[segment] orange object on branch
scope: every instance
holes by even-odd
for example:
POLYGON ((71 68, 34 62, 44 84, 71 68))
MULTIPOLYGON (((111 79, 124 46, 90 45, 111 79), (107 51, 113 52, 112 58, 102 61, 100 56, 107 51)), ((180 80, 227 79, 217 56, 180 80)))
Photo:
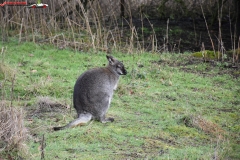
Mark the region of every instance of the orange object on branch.
POLYGON ((5 5, 10 6, 27 6, 29 8, 47 8, 48 6, 48 4, 46 4, 40 3, 41 0, 38 1, 40 2, 36 4, 28 4, 26 1, 22 2, 7 2, 5 1, 4 3, 0 4, 1 7, 4 7, 5 5))
POLYGON ((0 4, 1 8, 2 7, 6 5, 11 6, 26 6, 27 4, 27 2, 7 2, 5 1, 4 3, 0 4))

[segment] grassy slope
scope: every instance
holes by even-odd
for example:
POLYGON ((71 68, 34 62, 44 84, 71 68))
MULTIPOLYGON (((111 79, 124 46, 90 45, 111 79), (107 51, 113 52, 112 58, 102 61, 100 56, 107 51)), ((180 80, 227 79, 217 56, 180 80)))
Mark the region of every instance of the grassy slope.
MULTIPOLYGON (((210 159, 215 157, 236 159, 240 158, 239 131, 240 87, 239 79, 234 79, 227 75, 216 75, 214 71, 206 71, 206 64, 192 65, 187 66, 193 73, 185 72, 178 67, 171 67, 167 63, 178 62, 184 63, 184 58, 189 55, 145 54, 138 55, 114 54, 118 59, 123 60, 129 74, 121 78, 118 89, 115 93, 108 115, 115 118, 114 123, 103 124, 95 121, 85 126, 56 132, 50 131, 53 126, 63 125, 72 120, 75 115, 74 110, 66 109, 61 112, 38 112, 34 115, 31 111, 37 110, 36 100, 38 96, 48 96, 71 105, 72 91, 76 78, 84 71, 107 63, 104 53, 96 54, 77 53, 67 50, 58 50, 51 46, 44 45, 42 46, 29 43, 19 45, 12 43, 0 45, 8 47, 4 57, 5 64, 16 71, 16 79, 14 91, 15 98, 14 105, 25 107, 27 112, 26 123, 33 136, 28 142, 30 159, 40 159, 40 154, 39 148, 42 135, 45 134, 46 144, 44 155, 46 159, 124 159, 128 158, 137 159, 149 158, 160 159, 210 159), (218 133, 205 131, 195 126, 187 125, 185 120, 199 115, 205 120, 224 130, 218 133), (162 63, 157 63, 160 58, 162 63)), ((6 97, 10 97, 9 88, 10 82, 6 81, 5 90, 6 97)))

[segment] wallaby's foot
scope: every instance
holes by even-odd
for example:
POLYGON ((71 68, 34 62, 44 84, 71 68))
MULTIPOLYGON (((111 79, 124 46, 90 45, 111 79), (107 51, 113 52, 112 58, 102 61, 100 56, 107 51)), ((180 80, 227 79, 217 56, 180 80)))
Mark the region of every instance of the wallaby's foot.
POLYGON ((114 120, 114 118, 110 117, 108 118, 104 118, 106 119, 101 120, 101 123, 113 122, 114 120))
POLYGON ((53 130, 56 131, 64 129, 64 127, 53 127, 53 130))
POLYGON ((114 118, 110 117, 106 119, 110 122, 113 122, 114 120, 114 118))

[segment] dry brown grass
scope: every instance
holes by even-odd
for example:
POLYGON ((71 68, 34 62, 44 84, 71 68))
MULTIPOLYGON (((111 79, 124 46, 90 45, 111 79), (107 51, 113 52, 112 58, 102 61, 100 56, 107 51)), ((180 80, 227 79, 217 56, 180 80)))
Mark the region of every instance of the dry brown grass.
POLYGON ((206 133, 216 135, 221 135, 225 134, 225 131, 218 125, 217 124, 207 120, 200 116, 195 116, 197 117, 192 117, 192 125, 195 126, 195 127, 200 129, 206 133))
POLYGON ((24 125, 24 117, 23 110, 19 108, 11 107, 4 101, 1 101, 0 104, 0 151, 13 151, 21 153, 21 154, 26 153, 27 149, 25 142, 27 140, 28 132, 24 125))
POLYGON ((38 110, 41 112, 45 112, 58 111, 60 112, 64 110, 64 109, 68 109, 71 107, 65 103, 52 99, 54 98, 46 97, 39 97, 37 98, 37 102, 38 110))
POLYGON ((192 116, 194 115, 188 117, 184 117, 183 122, 184 120, 185 125, 189 127, 192 127, 202 130, 204 133, 212 135, 218 139, 222 139, 226 133, 219 125, 203 118, 203 117, 199 115, 197 116, 192 116))
MULTIPOLYGON (((0 31, 2 40, 6 40, 12 36, 17 36, 20 42, 24 41, 43 42, 51 43, 62 49, 66 47, 74 48, 77 51, 87 51, 91 50, 98 51, 105 51, 110 47, 116 50, 123 50, 123 52, 133 52, 133 48, 137 47, 137 50, 142 50, 144 47, 140 41, 141 34, 137 36, 135 26, 133 26, 131 17, 150 17, 154 15, 159 16, 163 12, 169 12, 164 14, 169 16, 174 14, 179 15, 187 13, 187 10, 197 12, 199 16, 200 12, 199 2, 188 0, 181 1, 181 3, 175 0, 162 1, 156 0, 125 0, 124 9, 125 7, 125 19, 120 20, 120 0, 108 0, 102 1, 92 0, 85 9, 80 0, 59 1, 57 0, 42 0, 42 3, 46 3, 50 6, 45 9, 29 9, 25 7, 14 6, 12 7, 1 8, 0 15, 1 22, 0 23, 1 27, 0 31), (130 35, 126 35, 126 28, 128 28, 130 35), (161 5, 163 5, 165 9, 161 10, 161 5), (126 21, 129 26, 123 25, 126 21)), ((212 8, 216 3, 217 0, 210 0, 212 1, 203 0, 201 2, 206 12, 212 12, 212 8)), ((154 38, 152 37, 153 51, 157 45, 154 38)), ((232 0, 224 5, 228 10, 232 0)), ((36 3, 36 0, 29 0, 28 2, 36 3)))

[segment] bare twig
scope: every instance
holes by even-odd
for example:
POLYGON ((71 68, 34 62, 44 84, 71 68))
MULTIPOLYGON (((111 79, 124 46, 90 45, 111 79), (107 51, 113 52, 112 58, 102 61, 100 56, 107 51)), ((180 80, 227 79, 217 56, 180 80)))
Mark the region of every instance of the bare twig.
POLYGON ((153 32, 152 39, 152 52, 156 52, 157 50, 157 39, 155 31, 153 25, 147 17, 146 15, 144 16, 147 18, 148 22, 150 25, 153 32))
POLYGON ((230 23, 229 27, 230 25, 230 29, 231 43, 233 52, 232 59, 233 65, 235 62, 235 35, 233 35, 232 30, 232 22, 231 24, 232 19, 231 21, 230 6, 229 8, 229 12, 228 16, 229 18, 229 25, 230 23))
POLYGON ((202 42, 201 53, 202 51, 202 56, 204 60, 205 63, 206 61, 206 53, 205 49, 204 42, 202 42))
POLYGON ((238 43, 238 47, 236 55, 236 59, 235 59, 238 63, 240 52, 239 54, 240 50, 240 37, 239 35, 238 43))
POLYGON ((181 52, 180 49, 181 39, 182 41, 181 37, 179 40, 178 46, 178 50, 179 54, 181 52))
POLYGON ((220 4, 219 5, 219 1, 217 1, 218 3, 218 15, 219 29, 219 33, 218 40, 219 38, 218 48, 218 52, 219 50, 218 55, 218 60, 220 59, 220 55, 221 53, 222 61, 224 60, 224 56, 223 47, 224 49, 223 45, 222 36, 221 26, 222 16, 223 2, 223 1, 221 1, 222 3, 220 4))
POLYGON ((20 28, 19 35, 19 39, 18 43, 20 43, 21 42, 22 34, 23 22, 24 18, 22 18, 21 27, 20 28))
MULTIPOLYGON (((1 97, 3 101, 5 98, 5 92, 4 94, 5 91, 4 86, 5 88, 5 83, 7 79, 6 80, 6 76, 4 76, 4 81, 0 83, 0 87, 2 92, 2 97, 1 97)), ((3 65, 4 63, 4 55, 5 49, 3 46, 1 52, 2 60, 2 64, 0 65, 3 65)), ((1 67, 3 66, 0 66, 0 68, 1 67)))
POLYGON ((168 52, 168 45, 169 43, 168 38, 169 24, 169 17, 167 21, 167 26, 165 39, 164 46, 164 52, 168 52))
POLYGON ((216 56, 216 53, 213 41, 211 37, 210 33, 207 22, 205 16, 202 6, 203 5, 200 5, 201 7, 202 12, 205 22, 208 33, 212 46, 214 52, 214 56, 216 56))
POLYGON ((15 79, 16 75, 14 74, 11 81, 12 85, 11 86, 11 105, 10 105, 12 108, 12 105, 14 97, 14 87, 15 79))
POLYGON ((76 45, 75 40, 76 42, 75 37, 74 30, 72 26, 71 22, 69 18, 67 18, 69 25, 71 29, 72 34, 74 43, 74 48, 76 53, 77 49, 76 51, 76 45))
POLYGON ((96 50, 95 41, 95 36, 92 32, 92 28, 91 30, 89 19, 87 15, 87 12, 86 12, 84 7, 82 3, 80 2, 79 1, 79 5, 83 14, 86 24, 87 30, 91 37, 93 50, 95 51, 96 50))
POLYGON ((4 55, 5 57, 4 53, 6 49, 5 47, 2 47, 1 51, 2 61, 2 65, 4 62, 4 55))
POLYGON ((141 28, 142 36, 141 34, 142 38, 142 43, 143 49, 145 45, 144 38, 144 30, 143 21, 142 10, 141 13, 141 28))
POLYGON ((41 150, 41 160, 45 159, 45 155, 44 150, 46 144, 45 143, 45 138, 43 133, 41 144, 41 148, 40 146, 41 150))

